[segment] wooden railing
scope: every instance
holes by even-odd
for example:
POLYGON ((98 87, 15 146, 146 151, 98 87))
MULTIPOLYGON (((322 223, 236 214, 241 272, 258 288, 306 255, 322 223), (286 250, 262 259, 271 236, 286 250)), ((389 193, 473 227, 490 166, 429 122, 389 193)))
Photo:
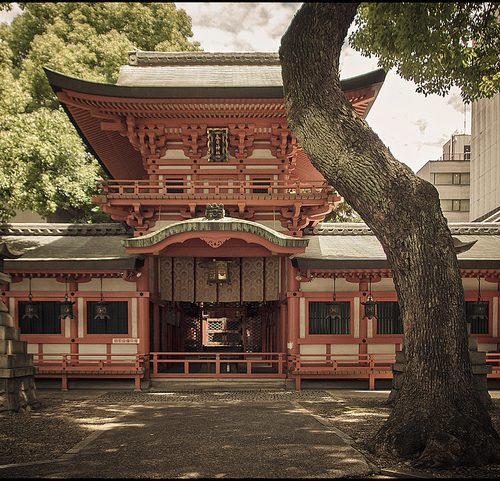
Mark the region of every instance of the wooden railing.
POLYGON ((60 354, 54 353, 33 354, 34 365, 36 368, 36 377, 60 377, 62 381, 62 389, 67 390, 67 382, 69 378, 97 378, 101 377, 106 378, 133 378, 135 381, 135 386, 136 390, 140 390, 140 379, 149 377, 149 369, 148 356, 141 354, 102 354, 62 353, 60 354))
POLYGON ((230 378, 284 378, 286 373, 286 353, 262 353, 258 352, 252 353, 244 352, 225 353, 175 352, 154 352, 150 354, 151 372, 151 377, 166 378, 193 377, 230 378))
POLYGON ((298 391, 301 387, 301 381, 303 377, 312 378, 333 378, 368 379, 371 391, 375 388, 375 380, 379 378, 392 378, 392 365, 395 361, 395 354, 298 354, 289 357, 289 371, 295 379, 295 386, 298 391))
POLYGON ((490 374, 486 374, 488 378, 500 378, 500 352, 488 352, 490 353, 486 353, 486 363, 492 368, 492 372, 490 374))
POLYGON ((254 194, 262 194, 274 196, 295 197, 300 196, 327 197, 335 194, 334 189, 324 182, 318 181, 303 182, 299 181, 294 182, 282 180, 247 180, 243 181, 231 180, 213 182, 201 180, 187 180, 183 181, 165 180, 102 180, 101 193, 108 198, 139 198, 143 196, 155 197, 176 198, 180 196, 209 196, 225 194, 236 196, 246 196, 254 194))

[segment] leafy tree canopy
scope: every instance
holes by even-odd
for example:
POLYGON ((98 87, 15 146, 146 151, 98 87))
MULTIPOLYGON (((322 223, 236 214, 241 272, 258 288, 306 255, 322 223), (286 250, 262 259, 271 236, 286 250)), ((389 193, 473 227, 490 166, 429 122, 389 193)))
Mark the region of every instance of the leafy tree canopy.
MULTIPOLYGON (((199 50, 199 44, 192 41, 191 20, 184 10, 178 10, 174 3, 105 2, 89 3, 52 2, 48 3, 19 3, 22 13, 15 17, 11 24, 0 24, 0 221, 7 221, 13 214, 15 209, 30 209, 44 216, 61 209, 71 213, 74 221, 89 221, 99 219, 90 199, 96 188, 98 179, 104 176, 97 162, 86 150, 76 131, 59 105, 43 71, 45 67, 92 81, 116 83, 120 65, 127 64, 127 53, 132 49, 170 51, 199 50)), ((9 10, 10 4, 0 1, 0 10, 9 10)))
POLYGON ((357 212, 343 199, 340 203, 335 206, 332 210, 325 218, 324 222, 331 222, 338 223, 343 222, 358 223, 362 223, 363 221, 357 212))
POLYGON ((498 20, 500 15, 500 6, 498 2, 428 3, 394 2, 396 3, 362 3, 358 10, 355 22, 357 29, 349 38, 351 45, 365 56, 376 55, 379 59, 379 65, 387 70, 395 67, 400 76, 417 84, 417 91, 426 94, 446 95, 452 86, 458 86, 461 90, 464 101, 468 102, 483 97, 491 97, 500 89, 500 68, 498 52, 500 51, 500 28, 498 20))

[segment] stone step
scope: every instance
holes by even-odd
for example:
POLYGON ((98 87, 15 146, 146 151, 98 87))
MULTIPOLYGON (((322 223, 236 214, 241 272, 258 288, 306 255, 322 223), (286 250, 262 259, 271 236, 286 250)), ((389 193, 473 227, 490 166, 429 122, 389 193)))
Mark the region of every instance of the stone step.
POLYGON ((15 340, 19 340, 20 330, 19 328, 15 328, 13 327, 0 325, 0 340, 8 340, 10 339, 15 340))
POLYGON ((33 354, 0 354, 0 369, 6 369, 22 367, 26 367, 33 366, 33 354))
POLYGON ((0 369, 0 378, 13 378, 18 377, 31 376, 35 374, 35 368, 31 366, 29 367, 24 367, 10 368, 0 369))
POLYGON ((12 340, 8 339, 9 340, 0 340, 0 354, 27 354, 27 343, 23 341, 12 340))

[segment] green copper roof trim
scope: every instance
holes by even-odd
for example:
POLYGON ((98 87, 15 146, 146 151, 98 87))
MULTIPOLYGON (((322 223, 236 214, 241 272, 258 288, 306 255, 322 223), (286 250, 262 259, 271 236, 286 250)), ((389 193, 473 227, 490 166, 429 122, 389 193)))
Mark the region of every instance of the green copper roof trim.
POLYGON ((256 235, 280 247, 307 247, 309 240, 307 239, 293 237, 277 232, 270 228, 250 221, 225 217, 224 218, 215 220, 208 220, 204 218, 191 219, 175 223, 143 236, 123 240, 122 243, 125 247, 140 247, 145 248, 153 246, 172 236, 188 232, 218 231, 233 232, 242 232, 256 235))

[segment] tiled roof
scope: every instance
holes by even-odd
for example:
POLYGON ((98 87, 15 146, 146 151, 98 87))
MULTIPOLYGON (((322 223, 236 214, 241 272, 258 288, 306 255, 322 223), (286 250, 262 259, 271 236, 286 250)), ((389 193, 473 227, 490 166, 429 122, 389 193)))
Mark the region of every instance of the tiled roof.
POLYGON ((129 52, 129 65, 141 66, 190 65, 210 64, 213 65, 280 65, 279 54, 276 52, 174 52, 140 51, 138 50, 129 52))
MULTIPOLYGON (((316 227, 307 229, 303 232, 307 235, 322 235, 327 236, 336 235, 344 235, 348 236, 359 235, 374 235, 370 228, 364 223, 320 223, 316 227)), ((448 226, 453 235, 500 235, 500 223, 449 223, 448 226)))
POLYGON ((129 232, 122 224, 116 223, 86 224, 51 223, 12 223, 8 224, 0 224, 0 236, 106 236, 125 235, 129 232))

